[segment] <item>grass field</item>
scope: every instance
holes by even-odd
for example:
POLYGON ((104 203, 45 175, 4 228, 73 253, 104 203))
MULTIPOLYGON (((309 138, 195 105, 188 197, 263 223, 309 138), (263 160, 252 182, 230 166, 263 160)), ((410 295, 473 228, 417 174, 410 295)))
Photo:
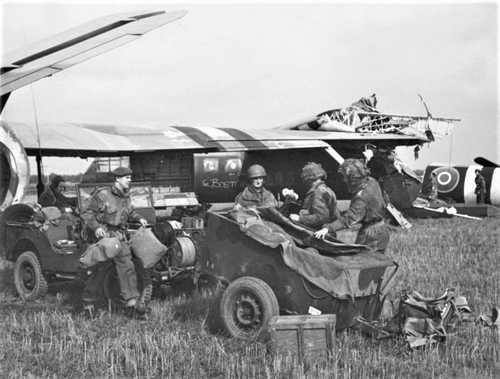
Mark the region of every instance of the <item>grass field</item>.
MULTIPOLYGON (((120 315, 104 314, 92 321, 72 312, 66 303, 67 293, 56 293, 34 303, 24 303, 14 296, 12 288, 5 284, 10 282, 8 271, 0 271, 4 288, 0 294, 0 377, 160 377, 183 378, 404 378, 500 378, 500 343, 497 332, 472 323, 463 324, 442 345, 411 352, 402 338, 377 341, 353 331, 338 333, 334 355, 327 359, 303 366, 289 356, 272 356, 260 342, 249 343, 214 335, 207 331, 206 322, 209 298, 198 295, 190 298, 181 296, 161 301, 156 299, 152 305, 152 314, 147 321, 130 320, 120 315)), ((411 232, 393 232, 389 253, 400 265, 400 272, 392 292, 394 298, 402 289, 414 289, 428 296, 439 295, 448 287, 455 287, 459 294, 466 296, 475 315, 489 310, 493 304, 500 305, 500 224, 498 219, 486 219, 479 222, 457 219, 416 220, 411 232)))

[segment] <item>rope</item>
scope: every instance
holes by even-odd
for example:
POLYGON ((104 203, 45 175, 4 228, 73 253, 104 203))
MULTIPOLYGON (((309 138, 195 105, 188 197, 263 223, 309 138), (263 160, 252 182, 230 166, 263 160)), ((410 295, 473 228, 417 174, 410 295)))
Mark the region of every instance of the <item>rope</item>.
POLYGON ((34 86, 30 85, 30 90, 33 108, 34 114, 34 119, 37 132, 37 141, 40 157, 41 155, 41 146, 40 131, 38 119, 38 115, 35 98, 33 87, 34 86))
POLYGON ((448 166, 452 167, 451 166, 452 156, 453 140, 453 134, 450 134, 449 151, 449 153, 448 166))

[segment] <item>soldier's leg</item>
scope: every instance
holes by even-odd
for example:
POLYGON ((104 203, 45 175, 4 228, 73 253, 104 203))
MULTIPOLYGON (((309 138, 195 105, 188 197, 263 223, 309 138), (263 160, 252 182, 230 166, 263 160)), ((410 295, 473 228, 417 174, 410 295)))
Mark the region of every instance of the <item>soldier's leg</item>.
POLYGON ((106 272, 109 265, 105 263, 100 263, 91 268, 91 273, 87 277, 85 273, 84 275, 85 285, 82 294, 82 303, 83 309, 89 317, 94 317, 96 314, 98 308, 104 306, 102 296, 102 288, 104 281, 106 272))
POLYGON ((131 253, 130 248, 125 242, 121 242, 121 251, 117 256, 113 258, 116 268, 120 284, 121 294, 123 300, 128 301, 139 298, 139 294, 137 286, 137 276, 131 253))
POLYGON ((133 257, 133 262, 135 266, 136 271, 139 282, 140 297, 139 297, 137 306, 141 307, 146 309, 147 305, 151 298, 152 292, 152 269, 148 269, 144 268, 142 261, 137 257, 133 257))
POLYGON ((82 299, 84 303, 93 303, 97 300, 98 296, 98 284, 99 286, 98 280, 99 272, 98 268, 93 268, 91 275, 88 276, 85 281, 85 286, 82 293, 82 299))
POLYGON ((390 234, 387 226, 384 226, 378 230, 375 237, 377 241, 377 251, 384 254, 389 243, 390 238, 390 234))

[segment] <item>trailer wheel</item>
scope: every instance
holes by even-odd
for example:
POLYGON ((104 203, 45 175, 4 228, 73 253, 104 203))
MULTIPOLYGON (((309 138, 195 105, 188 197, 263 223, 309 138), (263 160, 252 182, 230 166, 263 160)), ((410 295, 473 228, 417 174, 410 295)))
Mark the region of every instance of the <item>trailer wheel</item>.
POLYGON ((279 307, 277 299, 272 289, 263 280, 253 277, 248 276, 239 278, 231 283, 224 292, 221 299, 219 310, 224 330, 232 337, 247 339, 256 339, 262 336, 271 317, 279 314, 279 307))
POLYGON ((15 263, 14 272, 14 281, 17 292, 22 299, 27 300, 34 300, 44 296, 48 290, 48 285, 42 273, 41 265, 37 256, 33 251, 25 251, 19 255, 15 263))

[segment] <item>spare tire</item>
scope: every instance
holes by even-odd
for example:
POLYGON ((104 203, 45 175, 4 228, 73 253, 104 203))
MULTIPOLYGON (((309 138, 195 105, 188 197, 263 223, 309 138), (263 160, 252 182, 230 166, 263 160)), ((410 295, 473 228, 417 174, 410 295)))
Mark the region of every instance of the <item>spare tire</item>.
POLYGON ((10 205, 21 201, 24 195, 25 189, 29 181, 29 164, 27 156, 21 143, 5 123, 0 122, 0 212, 10 205))
POLYGON ((237 279, 231 283, 223 293, 219 305, 219 310, 222 326, 229 336, 237 338, 248 339, 256 339, 262 336, 267 329, 268 323, 271 317, 279 314, 279 307, 277 299, 273 291, 269 285, 262 280, 258 278, 246 276, 237 279))

